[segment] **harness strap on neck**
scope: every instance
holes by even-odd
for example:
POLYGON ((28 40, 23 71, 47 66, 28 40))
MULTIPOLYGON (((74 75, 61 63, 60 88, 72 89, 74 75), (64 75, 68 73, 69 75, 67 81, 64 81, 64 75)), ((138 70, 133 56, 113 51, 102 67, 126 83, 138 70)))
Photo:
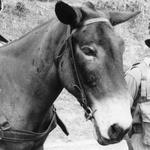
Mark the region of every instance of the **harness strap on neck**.
POLYGON ((22 130, 12 129, 10 126, 8 129, 8 126, 5 128, 1 126, 0 129, 0 142, 1 140, 15 143, 27 141, 36 141, 41 140, 47 137, 47 135, 56 127, 54 126, 53 125, 54 121, 55 123, 56 117, 56 110, 53 110, 54 113, 50 123, 47 129, 43 132, 39 133, 26 130, 22 130))

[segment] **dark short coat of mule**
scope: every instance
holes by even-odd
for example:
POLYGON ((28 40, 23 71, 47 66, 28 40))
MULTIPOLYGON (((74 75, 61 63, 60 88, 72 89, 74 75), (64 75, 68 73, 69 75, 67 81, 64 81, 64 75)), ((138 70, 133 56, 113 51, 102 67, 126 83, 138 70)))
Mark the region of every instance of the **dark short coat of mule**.
MULTIPOLYGON (((96 10, 93 4, 88 2, 79 7, 72 7, 67 4, 62 2, 58 2, 55 7, 56 16, 55 16, 49 21, 30 32, 19 39, 8 44, 0 48, 0 117, 5 120, 0 119, 0 124, 2 125, 6 119, 12 128, 5 131, 11 134, 11 130, 25 130, 39 133, 45 131, 53 117, 53 112, 51 108, 53 103, 62 90, 64 88, 65 88, 78 99, 79 97, 79 89, 71 85, 77 85, 75 76, 70 57, 71 57, 71 45, 73 51, 79 78, 86 97, 88 107, 92 110, 95 110, 92 120, 94 125, 97 137, 97 141, 101 144, 105 145, 113 143, 119 142, 130 128, 132 120, 130 110, 130 104, 131 98, 128 92, 123 76, 123 67, 122 54, 124 50, 124 41, 113 31, 113 26, 123 22, 137 15, 139 12, 130 13, 116 12, 106 12, 100 10, 96 10), (68 42, 70 38, 72 43, 68 42)), ((5 150, 42 150, 44 141, 46 137, 39 140, 23 141, 14 143, 13 141, 8 141, 4 139, 0 140, 0 149, 5 150)), ((55 124, 52 124, 51 128, 54 128, 55 124)))

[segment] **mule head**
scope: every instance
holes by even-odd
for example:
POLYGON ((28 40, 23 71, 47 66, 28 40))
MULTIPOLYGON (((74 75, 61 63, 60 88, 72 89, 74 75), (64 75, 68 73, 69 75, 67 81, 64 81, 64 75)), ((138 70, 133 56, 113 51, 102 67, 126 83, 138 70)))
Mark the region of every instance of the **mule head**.
MULTIPOLYGON (((126 13, 120 12, 104 12, 99 10, 97 11, 92 3, 88 2, 80 7, 72 7, 67 4, 63 2, 58 2, 55 9, 57 17, 61 22, 67 25, 71 26, 72 33, 71 34, 72 46, 79 77, 86 96, 88 106, 93 110, 96 110, 93 117, 92 121, 94 125, 97 140, 100 144, 105 145, 118 142, 122 139, 127 132, 131 126, 132 122, 131 111, 130 113, 131 103, 132 99, 127 90, 127 87, 124 79, 123 68, 123 61, 122 57, 124 49, 124 42, 114 31, 113 26, 126 21, 131 18, 137 15, 139 12, 126 13)), ((74 79, 74 73, 71 68, 72 68, 72 64, 70 62, 70 55, 68 54, 71 49, 70 45, 67 43, 67 51, 65 53, 59 69, 60 78, 65 88, 78 98, 78 92, 71 85, 74 79)))

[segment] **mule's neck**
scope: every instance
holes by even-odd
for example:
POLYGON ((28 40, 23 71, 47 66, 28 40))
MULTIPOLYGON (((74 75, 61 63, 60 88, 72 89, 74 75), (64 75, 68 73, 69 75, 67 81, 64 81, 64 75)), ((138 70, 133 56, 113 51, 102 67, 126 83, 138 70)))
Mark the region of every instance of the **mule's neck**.
MULTIPOLYGON (((68 27, 60 23, 56 20, 48 22, 34 30, 20 39, 11 43, 0 49, 0 53, 11 58, 15 61, 17 65, 27 68, 26 73, 25 71, 24 77, 27 73, 27 78, 25 77, 22 79, 22 77, 18 77, 23 81, 24 78, 28 79, 28 85, 24 85, 23 83, 18 83, 20 87, 25 87, 28 94, 28 100, 22 97, 21 101, 26 101, 26 104, 29 103, 27 109, 23 109, 22 112, 26 114, 29 120, 25 123, 30 124, 31 121, 31 130, 39 127, 35 127, 37 125, 42 121, 43 117, 55 100, 60 93, 63 88, 59 79, 58 71, 55 62, 55 57, 60 49, 58 48, 66 37, 67 35, 66 31, 68 27), (28 114, 31 110, 30 116, 34 116, 35 126, 34 125, 28 114), (30 92, 31 89, 31 94, 30 92)), ((17 71, 19 72, 19 67, 17 71)), ((26 106, 19 106, 22 107, 26 106)))
POLYGON ((67 32, 68 28, 67 26, 59 22, 55 19, 53 19, 43 25, 40 26, 35 29, 19 39, 14 41, 9 44, 5 45, 2 49, 0 47, 0 53, 4 54, 5 55, 16 59, 20 59, 22 62, 26 62, 31 66, 37 69, 37 72, 44 72, 42 79, 46 78, 46 76, 49 76, 51 68, 55 68, 56 73, 57 69, 55 65, 56 59, 56 57, 59 52, 61 47, 65 40, 67 36, 67 32))
MULTIPOLYGON (((53 51, 56 51, 56 49, 54 49, 54 47, 56 48, 59 43, 61 40, 65 35, 66 29, 67 27, 64 25, 58 22, 59 21, 55 19, 51 19, 51 20, 40 26, 39 26, 30 32, 26 34, 20 38, 11 42, 10 43, 3 46, 3 48, 0 48, 0 53, 18 58, 25 59, 25 60, 28 59, 35 57, 40 57, 45 55, 48 57, 50 56, 46 54, 51 53, 51 55, 53 51)), ((49 58, 47 59, 51 60, 49 58)))

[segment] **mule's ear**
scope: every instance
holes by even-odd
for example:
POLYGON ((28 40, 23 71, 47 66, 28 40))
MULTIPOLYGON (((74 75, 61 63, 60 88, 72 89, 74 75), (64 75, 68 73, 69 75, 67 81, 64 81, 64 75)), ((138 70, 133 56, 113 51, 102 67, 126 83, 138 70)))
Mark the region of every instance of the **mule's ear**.
POLYGON ((113 24, 111 25, 116 25, 124 22, 134 17, 140 13, 140 11, 135 11, 137 12, 109 12, 110 20, 110 22, 113 24))
POLYGON ((146 39, 148 40, 145 40, 145 44, 150 48, 150 39, 146 39))
POLYGON ((73 7, 61 1, 58 1, 55 6, 55 12, 57 17, 60 21, 61 22, 65 24, 73 26, 78 26, 76 25, 80 22, 82 15, 79 9, 73 7))

